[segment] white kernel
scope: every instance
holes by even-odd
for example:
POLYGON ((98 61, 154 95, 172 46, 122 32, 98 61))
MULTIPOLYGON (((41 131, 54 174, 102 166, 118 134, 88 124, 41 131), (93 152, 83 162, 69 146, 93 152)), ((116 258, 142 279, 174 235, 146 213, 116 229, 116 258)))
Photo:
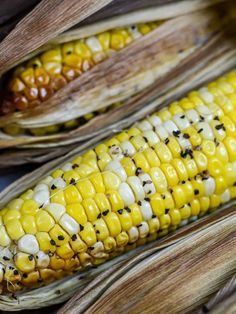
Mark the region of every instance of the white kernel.
POLYGON ((190 110, 187 110, 185 114, 188 119, 190 123, 197 123, 200 119, 199 115, 196 110, 192 109, 188 109, 190 110))
POLYGON ((184 113, 178 113, 180 114, 175 114, 173 117, 173 119, 176 124, 180 130, 183 130, 189 127, 190 125, 190 124, 184 113))
POLYGON ((209 123, 205 122, 200 122, 196 124, 196 128, 197 130, 204 139, 212 140, 214 139, 214 135, 210 126, 209 123))
POLYGON ((206 180, 204 180, 205 190, 205 194, 206 196, 210 196, 214 194, 215 190, 215 180, 211 177, 210 177, 206 180))
POLYGON ((131 189, 127 183, 123 182, 122 182, 119 187, 119 189, 118 191, 125 204, 125 206, 128 206, 134 203, 135 202, 135 198, 133 193, 131 189))
POLYGON ((59 189, 64 189, 66 187, 66 183, 62 178, 58 177, 59 178, 54 178, 56 179, 52 180, 51 185, 51 190, 53 186, 54 187, 55 187, 59 189))
POLYGON ((147 195, 151 195, 155 193, 156 191, 155 186, 152 181, 151 177, 146 173, 141 173, 140 175, 139 173, 139 178, 142 184, 144 190, 147 195))
POLYGON ((156 133, 154 131, 150 130, 148 131, 143 132, 143 136, 147 139, 150 144, 153 145, 159 142, 160 142, 160 140, 156 133))
POLYGON ((143 220, 147 221, 151 219, 153 214, 152 209, 149 202, 144 200, 142 202, 141 200, 141 204, 140 207, 143 219, 143 220))
POLYGON ((36 260, 36 264, 38 268, 47 268, 50 262, 50 257, 42 251, 40 251, 37 253, 36 260))
POLYGON ((44 209, 47 210, 49 214, 51 214, 53 218, 57 221, 59 221, 61 217, 66 211, 65 207, 63 205, 55 203, 51 203, 44 209))
POLYGON ((120 144, 120 145, 122 149, 123 153, 131 156, 135 154, 136 150, 130 141, 125 141, 120 144))
POLYGON ((25 234, 27 235, 22 236, 18 242, 18 249, 23 252, 30 254, 36 254, 39 250, 39 245, 37 240, 35 236, 30 234, 25 234))
POLYGON ((127 178, 127 182, 131 188, 134 193, 136 201, 139 201, 144 199, 145 195, 144 190, 140 181, 138 177, 136 176, 131 176, 127 178))
POLYGON ((227 189, 221 194, 220 198, 222 203, 225 203, 230 201, 231 197, 230 198, 230 193, 229 189, 227 189))
POLYGON ((139 236, 139 232, 137 228, 137 227, 132 226, 128 231, 129 238, 129 242, 132 243, 136 242, 138 240, 139 236))
POLYGON ((155 115, 153 115, 148 118, 148 119, 152 125, 156 127, 157 126, 162 124, 162 120, 157 116, 155 115))
POLYGON ((145 221, 143 221, 138 227, 139 233, 139 237, 142 238, 146 238, 149 232, 149 226, 147 222, 145 221))
POLYGON ((36 192, 35 192, 33 196, 33 198, 41 207, 41 205, 45 205, 48 204, 50 196, 50 194, 48 190, 40 190, 36 192))
POLYGON ((35 192, 42 190, 43 191, 44 190, 48 191, 48 189, 49 189, 47 184, 41 183, 37 185, 36 185, 34 189, 34 193, 35 192))
POLYGON ((143 121, 137 123, 136 126, 138 128, 142 131, 144 132, 145 131, 152 130, 152 126, 147 120, 143 120, 143 121))
POLYGON ((77 234, 79 232, 80 228, 79 224, 69 215, 66 212, 61 218, 59 222, 60 224, 63 228, 66 231, 71 235, 77 234))
POLYGON ((72 165, 73 167, 72 163, 67 163, 63 165, 61 169, 65 172, 68 171, 73 170, 72 165))
POLYGON ((168 136, 168 134, 165 128, 161 125, 160 125, 156 127, 155 126, 155 131, 160 138, 160 139, 164 141, 168 136))
POLYGON ((123 167, 120 162, 116 160, 113 160, 109 162, 105 168, 105 170, 112 171, 118 175, 122 182, 126 181, 127 177, 127 175, 123 167))
POLYGON ((103 50, 101 45, 99 41, 95 36, 90 36, 92 37, 87 38, 85 42, 86 42, 87 45, 92 52, 92 53, 101 52, 103 50))

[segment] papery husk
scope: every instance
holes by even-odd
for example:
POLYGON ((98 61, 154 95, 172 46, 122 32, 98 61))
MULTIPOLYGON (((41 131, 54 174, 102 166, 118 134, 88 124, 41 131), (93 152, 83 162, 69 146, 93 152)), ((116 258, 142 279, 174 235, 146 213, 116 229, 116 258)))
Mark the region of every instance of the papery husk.
MULTIPOLYGON (((43 0, 28 13, 16 26, 0 44, 0 75, 16 65, 28 55, 47 42, 54 39, 57 35, 69 29, 83 20, 85 24, 89 24, 103 20, 116 15, 124 14, 131 11, 142 10, 149 6, 161 8, 157 17, 163 19, 162 15, 166 16, 166 11, 168 17, 171 17, 191 12, 223 2, 229 2, 229 0, 186 0, 182 1, 166 0, 153 0, 132 2, 121 0, 116 1, 108 0, 66 0, 62 1, 56 0, 43 0), (98 11, 98 14, 93 14, 98 11), (18 45, 15 45, 16 41, 18 45)), ((21 9, 14 9, 19 12, 21 9)), ((26 8, 30 4, 25 4, 26 8)))
POLYGON ((214 314, 222 314, 220 313, 229 314, 234 314, 236 311, 236 273, 233 277, 232 276, 228 282, 224 285, 221 288, 206 304, 204 304, 198 314, 203 314, 207 312, 214 314))

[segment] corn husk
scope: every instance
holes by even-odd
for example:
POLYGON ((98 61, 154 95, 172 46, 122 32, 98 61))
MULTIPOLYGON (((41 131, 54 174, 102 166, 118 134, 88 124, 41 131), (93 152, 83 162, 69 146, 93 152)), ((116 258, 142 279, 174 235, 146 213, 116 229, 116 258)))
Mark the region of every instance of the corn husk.
MULTIPOLYGON (((0 149, 14 147, 13 156, 24 156, 18 160, 22 164, 31 155, 30 161, 34 162, 35 154, 38 158, 41 151, 43 161, 48 151, 48 159, 51 158, 51 147, 64 146, 56 154, 64 153, 72 148, 65 146, 86 141, 90 138, 103 134, 112 129, 116 129, 127 124, 128 119, 145 105, 146 113, 152 112, 153 106, 148 105, 154 96, 160 98, 159 102, 167 100, 172 91, 182 82, 184 91, 188 82, 183 80, 183 73, 187 73, 191 76, 198 67, 198 62, 203 61, 202 51, 207 48, 209 53, 217 54, 215 50, 214 41, 220 43, 219 48, 223 45, 225 49, 234 49, 231 39, 226 39, 222 43, 226 22, 220 23, 219 12, 214 9, 207 9, 184 15, 179 14, 191 12, 207 6, 216 2, 197 1, 187 1, 130 13, 99 22, 95 25, 84 26, 72 30, 60 35, 35 52, 42 51, 54 44, 90 35, 100 31, 123 25, 128 25, 133 21, 137 23, 160 18, 172 18, 150 33, 96 66, 90 71, 70 83, 55 94, 47 101, 43 103, 43 113, 40 106, 30 110, 9 115, 0 119, 0 128, 10 124, 26 128, 35 128, 48 126, 56 123, 61 123, 99 109, 106 107, 118 101, 122 101, 123 105, 104 114, 96 117, 84 125, 74 130, 45 136, 32 136, 28 135, 10 136, 0 132, 0 149), (38 149, 36 155, 34 149, 38 149), (209 49, 212 44, 214 48, 209 49)), ((0 166, 4 166, 4 159, 9 151, 3 151, 0 157, 0 166)), ((15 164, 13 159, 8 160, 8 165, 15 164)), ((15 63, 4 66, 6 70, 15 63)), ((31 53, 26 58, 32 57, 31 53)), ((190 88, 196 87, 192 84, 190 88)))
POLYGON ((224 286, 206 303, 208 304, 204 304, 198 314, 203 314, 207 311, 211 313, 218 314, 222 313, 231 314, 235 313, 236 309, 236 273, 224 286))

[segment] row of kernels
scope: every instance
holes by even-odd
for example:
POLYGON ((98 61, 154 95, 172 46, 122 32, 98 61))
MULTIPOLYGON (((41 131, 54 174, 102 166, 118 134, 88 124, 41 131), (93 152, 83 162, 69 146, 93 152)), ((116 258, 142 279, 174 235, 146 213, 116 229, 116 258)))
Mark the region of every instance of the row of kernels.
POLYGON ((116 51, 125 47, 136 38, 141 36, 152 30, 147 24, 142 24, 140 33, 139 27, 134 26, 127 28, 121 28, 99 34, 96 36, 92 36, 86 39, 66 43, 60 46, 57 46, 35 58, 31 59, 27 64, 16 68, 12 79, 8 85, 9 91, 14 95, 13 100, 16 108, 21 110, 25 109, 29 106, 34 106, 47 99, 56 91, 66 85, 70 81, 81 75, 81 73, 90 69, 94 64, 98 63, 107 58, 112 50, 116 51))

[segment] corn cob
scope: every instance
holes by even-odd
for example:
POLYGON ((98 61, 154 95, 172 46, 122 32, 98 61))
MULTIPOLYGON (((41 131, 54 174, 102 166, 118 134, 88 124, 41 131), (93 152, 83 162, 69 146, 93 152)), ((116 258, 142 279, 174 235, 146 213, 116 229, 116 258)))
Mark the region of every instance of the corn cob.
POLYGON ((161 22, 153 22, 149 23, 133 25, 125 28, 119 28, 101 33, 84 39, 69 42, 56 46, 23 64, 17 67, 7 81, 6 94, 0 107, 0 115, 2 115, 19 110, 24 110, 38 105, 52 96, 58 90, 98 63, 109 57, 114 52, 122 49, 138 38, 145 35, 158 26, 161 22))
POLYGON ((187 97, 173 103, 168 107, 150 116, 126 130, 65 164, 8 204, 0 211, 0 281, 2 291, 14 292, 25 287, 37 287, 63 277, 90 265, 97 265, 126 251, 162 236, 197 219, 236 197, 236 72, 232 72, 199 90, 189 93, 187 97))

